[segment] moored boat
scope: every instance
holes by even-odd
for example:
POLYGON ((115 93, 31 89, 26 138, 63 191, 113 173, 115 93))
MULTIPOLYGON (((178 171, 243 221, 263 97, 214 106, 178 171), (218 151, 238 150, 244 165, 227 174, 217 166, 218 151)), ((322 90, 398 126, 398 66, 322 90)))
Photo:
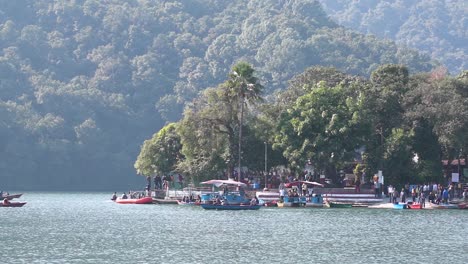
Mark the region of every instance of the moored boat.
POLYGON ((245 205, 241 204, 235 205, 212 204, 205 203, 201 204, 201 206, 203 209, 212 210, 256 210, 260 209, 261 205, 245 205))
POLYGON ((18 193, 20 194, 2 194, 1 199, 2 200, 6 198, 6 199, 11 200, 16 198, 20 198, 22 195, 22 193, 18 193))
POLYGON ((126 199, 118 198, 114 201, 117 203, 122 204, 151 204, 153 203, 153 199, 150 197, 143 197, 142 198, 130 199, 126 199))
POLYGON ((152 198, 152 202, 156 204, 178 204, 178 200, 174 199, 166 199, 152 198))
POLYGON ((247 184, 231 180, 211 180, 200 183, 203 184, 210 184, 221 189, 217 192, 213 191, 208 193, 201 194, 201 204, 202 208, 206 209, 225 210, 256 210, 260 208, 259 200, 255 198, 251 200, 246 197, 245 191, 243 188, 247 184), (235 187, 238 189, 234 191, 228 187, 235 187))
POLYGON ((25 202, 9 202, 8 204, 0 203, 0 207, 21 207, 25 205, 27 203, 25 202))
POLYGON ((443 204, 445 203, 438 204, 430 203, 426 203, 426 209, 458 209, 459 207, 458 205, 454 204, 443 204))
POLYGON ((422 209, 422 205, 419 203, 408 203, 408 209, 422 209))
POLYGON ((396 209, 408 209, 408 204, 404 203, 395 203, 394 205, 393 203, 393 208, 396 209))
POLYGON ((368 208, 377 209, 392 209, 394 208, 394 204, 392 203, 379 203, 381 204, 377 204, 369 205, 368 208))
POLYGON ((326 202, 325 205, 326 207, 333 208, 352 208, 353 206, 354 205, 350 203, 346 203, 330 202, 326 202))
POLYGON ((295 197, 297 196, 288 197, 290 196, 285 196, 283 199, 278 201, 277 204, 278 207, 301 207, 305 206, 306 202, 306 197, 300 196, 295 197))
POLYGON ((199 202, 193 201, 185 202, 187 201, 179 201, 178 199, 177 204, 180 205, 185 205, 194 206, 198 206, 202 203, 199 202))

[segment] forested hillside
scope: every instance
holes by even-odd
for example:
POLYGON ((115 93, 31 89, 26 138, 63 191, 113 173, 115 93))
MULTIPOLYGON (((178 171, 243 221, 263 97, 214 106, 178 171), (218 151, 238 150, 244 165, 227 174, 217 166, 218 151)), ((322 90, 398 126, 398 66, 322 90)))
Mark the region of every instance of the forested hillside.
POLYGON ((0 1, 0 189, 72 189, 81 190, 141 187, 142 178, 137 177, 133 165, 143 142, 167 122, 179 119, 184 105, 204 89, 218 85, 226 79, 232 65, 241 60, 247 61, 255 67, 266 93, 285 88, 288 80, 313 65, 333 66, 344 72, 367 76, 381 64, 392 63, 407 65, 412 72, 427 71, 433 68, 429 58, 411 50, 400 48, 393 42, 355 33, 339 26, 328 18, 318 2, 310 0, 242 1, 195 0, 187 1, 61 0, 49 1, 0 1))
POLYGON ((468 22, 467 18, 468 6, 466 0, 387 0, 383 1, 369 0, 352 1, 344 0, 320 0, 326 12, 339 24, 366 34, 372 34, 380 38, 386 38, 394 40, 399 44, 418 49, 428 54, 433 58, 441 62, 453 75, 467 68, 468 58, 468 22))

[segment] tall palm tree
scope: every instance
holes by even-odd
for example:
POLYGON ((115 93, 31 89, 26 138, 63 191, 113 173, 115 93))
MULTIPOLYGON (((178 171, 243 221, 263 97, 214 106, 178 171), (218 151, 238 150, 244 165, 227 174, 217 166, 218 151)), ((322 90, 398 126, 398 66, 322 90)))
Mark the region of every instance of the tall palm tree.
MULTIPOLYGON (((254 75, 254 70, 251 65, 245 62, 238 62, 232 69, 232 71, 229 75, 229 79, 226 86, 231 96, 237 101, 239 105, 237 113, 235 113, 238 118, 238 147, 237 151, 238 157, 238 180, 240 180, 241 172, 242 141, 242 132, 244 109, 245 102, 255 103, 263 99, 261 95, 263 91, 263 86, 259 83, 257 78, 254 75)), ((231 158, 235 157, 234 152, 234 137, 230 141, 230 154, 231 158)), ((231 175, 231 170, 233 162, 228 162, 228 174, 231 175)), ((230 158, 230 161, 235 160, 230 158)))

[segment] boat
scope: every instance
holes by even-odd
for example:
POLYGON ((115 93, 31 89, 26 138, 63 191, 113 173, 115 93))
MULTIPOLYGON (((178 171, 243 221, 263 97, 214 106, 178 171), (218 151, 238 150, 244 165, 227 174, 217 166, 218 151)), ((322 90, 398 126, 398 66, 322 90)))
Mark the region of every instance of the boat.
POLYGON ((250 200, 245 195, 245 191, 243 188, 247 184, 231 180, 208 180, 210 181, 201 182, 201 184, 210 184, 221 189, 219 192, 214 191, 201 194, 201 205, 203 209, 214 210, 258 210, 261 206, 257 201, 253 205, 250 200), (232 187, 237 186, 237 190, 230 190, 229 186, 232 187))
POLYGON ((351 203, 347 203, 331 202, 329 201, 325 203, 325 206, 331 208, 352 208, 353 206, 353 204, 351 203))
POLYGON ((277 204, 278 207, 301 207, 305 206, 306 202, 306 197, 302 196, 285 196, 283 199, 278 201, 277 204))
POLYGON ((396 209, 408 209, 408 204, 404 203, 395 203, 394 205, 393 203, 393 208, 396 209))
POLYGON ((463 203, 459 203, 458 206, 459 209, 468 209, 468 202, 461 202, 463 203))
POLYGON ((198 206, 202 203, 201 202, 191 201, 190 202, 182 201, 177 200, 177 204, 180 205, 198 206))
POLYGON ((418 203, 408 203, 407 206, 408 204, 408 209, 422 209, 422 204, 418 203))
POLYGON ((7 204, 1 203, 0 202, 0 207, 21 207, 25 205, 27 203, 25 202, 11 202, 7 204))
POLYGON ((249 205, 240 204, 236 205, 224 204, 216 204, 202 203, 201 206, 203 209, 212 210, 256 210, 260 209, 261 205, 257 204, 258 205, 253 205, 247 204, 249 205))
POLYGON ((153 199, 150 197, 143 197, 141 198, 136 198, 126 199, 118 198, 114 201, 117 203, 122 204, 151 204, 153 203, 153 199))
POLYGON ((430 203, 426 203, 426 209, 458 209, 459 207, 458 205, 454 204, 446 204, 442 203, 438 204, 430 203))
POLYGON ((16 198, 20 198, 22 195, 22 193, 18 193, 20 194, 2 194, 1 199, 2 200, 6 198, 6 199, 11 200, 16 198))
POLYGON ((381 204, 377 204, 369 205, 368 208, 377 209, 392 209, 394 208, 394 204, 392 203, 379 203, 381 204))
POLYGON ((166 199, 152 198, 152 202, 158 204, 178 204, 178 200, 174 199, 166 199))
POLYGON ((304 206, 307 207, 320 208, 324 206, 323 199, 324 198, 320 195, 318 195, 312 194, 314 195, 307 200, 306 198, 306 202, 304 206))
POLYGON ((354 204, 366 204, 368 205, 384 203, 382 198, 375 197, 375 194, 365 193, 325 193, 323 195, 325 199, 331 202, 345 203, 354 204))

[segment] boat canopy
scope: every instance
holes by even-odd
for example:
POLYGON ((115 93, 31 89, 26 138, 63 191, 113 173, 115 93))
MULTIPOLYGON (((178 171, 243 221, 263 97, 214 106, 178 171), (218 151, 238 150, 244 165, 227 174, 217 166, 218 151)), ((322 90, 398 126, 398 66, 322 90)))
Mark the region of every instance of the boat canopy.
POLYGON ((285 183, 285 187, 288 188, 289 188, 293 186, 299 186, 303 184, 304 183, 309 184, 307 185, 312 185, 324 187, 324 185, 317 182, 303 181, 294 181, 296 182, 285 183))
POLYGON ((245 186, 246 184, 244 183, 232 180, 208 180, 210 181, 201 182, 201 184, 207 184, 216 185, 214 186, 218 187, 224 184, 229 185, 245 186))

